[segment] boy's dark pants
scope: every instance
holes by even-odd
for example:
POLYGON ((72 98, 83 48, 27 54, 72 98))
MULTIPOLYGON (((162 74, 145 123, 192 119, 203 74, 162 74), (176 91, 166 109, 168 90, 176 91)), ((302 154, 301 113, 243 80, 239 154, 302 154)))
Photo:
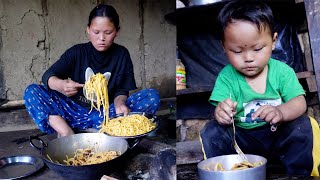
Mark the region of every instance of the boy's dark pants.
MULTIPOLYGON (((315 148, 313 142, 313 132, 310 121, 308 116, 303 115, 295 120, 279 125, 276 131, 272 132, 270 129, 271 125, 267 125, 253 129, 245 129, 236 127, 236 141, 245 154, 253 154, 262 156, 268 159, 268 161, 275 158, 280 160, 285 168, 287 174, 310 175, 314 165, 313 148, 315 148)), ((207 123, 200 133, 202 144, 206 159, 207 158, 223 155, 232 154, 237 154, 232 144, 233 134, 232 126, 227 126, 219 125, 216 121, 212 120, 207 123)), ((317 157, 319 157, 318 153, 317 157)))

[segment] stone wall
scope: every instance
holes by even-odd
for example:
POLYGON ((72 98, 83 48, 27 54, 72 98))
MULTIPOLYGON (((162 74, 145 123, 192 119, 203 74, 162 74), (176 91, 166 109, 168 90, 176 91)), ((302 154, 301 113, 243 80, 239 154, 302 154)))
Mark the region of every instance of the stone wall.
POLYGON ((85 32, 89 14, 92 8, 99 3, 104 3, 113 5, 117 10, 120 16, 120 32, 115 42, 121 44, 128 48, 134 65, 134 71, 138 89, 154 87, 159 90, 162 97, 170 97, 175 95, 175 61, 176 31, 175 26, 169 24, 164 20, 164 15, 175 10, 175 1, 165 0, 81 0, 0 0, 0 98, 12 100, 17 100, 22 99, 24 89, 31 83, 40 83, 42 75, 46 69, 56 61, 65 50, 75 44, 89 41, 85 32))

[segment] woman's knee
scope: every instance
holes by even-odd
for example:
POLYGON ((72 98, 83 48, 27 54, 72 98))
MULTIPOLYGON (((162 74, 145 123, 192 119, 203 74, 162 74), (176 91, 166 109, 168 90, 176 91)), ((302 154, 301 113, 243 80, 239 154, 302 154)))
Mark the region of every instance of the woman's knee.
POLYGON ((145 90, 148 95, 148 96, 158 99, 160 99, 160 97, 159 93, 156 89, 150 88, 149 89, 145 89, 145 90))
POLYGON ((24 96, 32 94, 34 92, 38 91, 40 89, 40 85, 36 84, 29 84, 31 85, 27 86, 26 90, 25 88, 24 96))

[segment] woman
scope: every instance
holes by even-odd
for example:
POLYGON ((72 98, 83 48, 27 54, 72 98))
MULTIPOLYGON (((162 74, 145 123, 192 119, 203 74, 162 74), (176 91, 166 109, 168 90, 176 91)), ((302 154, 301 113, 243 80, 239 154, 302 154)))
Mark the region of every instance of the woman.
POLYGON ((90 42, 75 45, 66 51, 57 62, 52 65, 44 74, 42 78, 43 85, 32 84, 26 88, 24 96, 25 105, 29 113, 42 132, 50 133, 57 132, 59 136, 66 136, 74 134, 74 130, 81 130, 93 127, 98 129, 103 120, 103 114, 95 110, 89 113, 91 102, 84 97, 83 90, 85 79, 85 72, 87 68, 91 68, 94 73, 111 73, 108 83, 108 90, 110 106, 109 113, 109 117, 115 116, 115 114, 123 113, 126 115, 129 111, 142 112, 146 112, 152 114, 156 112, 160 104, 160 100, 158 92, 153 89, 147 89, 136 93, 128 97, 130 91, 136 89, 136 85, 134 77, 133 66, 128 50, 124 47, 113 42, 120 30, 119 21, 119 17, 115 9, 109 5, 98 5, 91 11, 87 28, 87 32, 90 42))

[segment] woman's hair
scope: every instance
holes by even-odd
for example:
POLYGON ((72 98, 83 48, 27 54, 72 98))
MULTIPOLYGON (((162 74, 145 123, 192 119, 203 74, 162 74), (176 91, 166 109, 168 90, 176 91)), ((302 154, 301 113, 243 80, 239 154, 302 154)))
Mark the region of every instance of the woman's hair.
POLYGON ((89 17, 88 26, 90 26, 92 21, 95 17, 107 17, 112 23, 113 21, 114 26, 115 26, 117 31, 118 31, 120 27, 119 24, 119 16, 117 12, 113 6, 109 5, 105 5, 101 4, 102 5, 97 5, 90 13, 89 17))
POLYGON ((222 40, 223 42, 224 38, 224 31, 230 22, 231 23, 236 20, 241 20, 250 22, 256 25, 260 32, 261 30, 262 32, 262 28, 267 28, 270 30, 271 36, 273 36, 274 30, 274 23, 273 14, 271 8, 266 4, 260 0, 231 0, 225 5, 219 13, 217 20, 218 21, 219 31, 219 36, 222 40))

